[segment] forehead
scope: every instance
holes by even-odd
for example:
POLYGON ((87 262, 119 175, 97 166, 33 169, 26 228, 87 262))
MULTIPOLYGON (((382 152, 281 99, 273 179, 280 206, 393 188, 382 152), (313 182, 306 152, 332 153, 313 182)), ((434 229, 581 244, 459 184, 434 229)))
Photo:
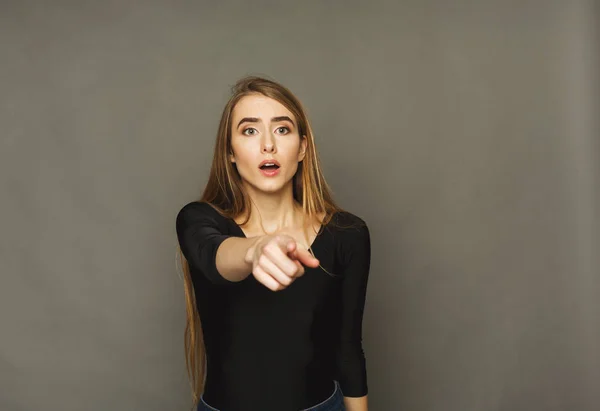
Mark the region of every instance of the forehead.
POLYGON ((295 116, 282 104, 276 100, 259 94, 246 95, 238 101, 233 110, 232 115, 234 122, 244 117, 255 117, 267 122, 273 117, 284 116, 288 116, 295 121, 295 116))

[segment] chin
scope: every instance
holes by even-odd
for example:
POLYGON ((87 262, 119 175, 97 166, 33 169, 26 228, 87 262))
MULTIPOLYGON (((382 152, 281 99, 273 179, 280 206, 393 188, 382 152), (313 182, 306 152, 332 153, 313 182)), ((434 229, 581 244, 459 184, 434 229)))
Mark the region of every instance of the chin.
POLYGON ((286 188, 287 184, 291 184, 291 181, 282 183, 279 181, 259 181, 255 184, 251 184, 255 187, 254 188, 262 192, 269 193, 276 193, 281 191, 286 188))
POLYGON ((264 192, 267 193, 276 193, 282 191, 285 186, 286 185, 274 184, 270 184, 268 185, 264 185, 258 186, 259 190, 264 192))

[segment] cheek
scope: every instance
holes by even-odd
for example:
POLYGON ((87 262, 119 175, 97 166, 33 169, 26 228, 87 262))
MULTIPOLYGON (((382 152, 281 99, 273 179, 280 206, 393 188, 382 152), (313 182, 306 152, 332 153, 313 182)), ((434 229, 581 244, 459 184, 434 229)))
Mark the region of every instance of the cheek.
POLYGON ((252 169, 257 166, 257 165, 260 160, 258 160, 252 156, 242 153, 238 153, 235 158, 236 162, 235 163, 238 170, 241 174, 245 174, 252 169))
POLYGON ((233 142, 232 143, 232 148, 235 155, 235 160, 239 167, 243 167, 250 163, 255 161, 257 157, 258 149, 251 144, 251 141, 238 140, 233 142))
POLYGON ((287 159, 296 159, 300 150, 300 142, 296 139, 289 141, 284 141, 278 146, 280 156, 284 157, 287 159))

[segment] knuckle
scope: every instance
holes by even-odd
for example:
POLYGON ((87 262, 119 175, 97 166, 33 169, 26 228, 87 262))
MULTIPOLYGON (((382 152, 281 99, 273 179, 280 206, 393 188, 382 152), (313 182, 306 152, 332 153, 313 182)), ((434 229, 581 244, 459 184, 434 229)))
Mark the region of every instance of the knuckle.
POLYGON ((276 251, 278 247, 277 243, 273 242, 271 242, 265 246, 265 252, 271 254, 272 254, 276 251))
POLYGON ((259 257, 258 262, 261 266, 264 266, 267 262, 268 261, 268 257, 264 254, 263 254, 259 257))

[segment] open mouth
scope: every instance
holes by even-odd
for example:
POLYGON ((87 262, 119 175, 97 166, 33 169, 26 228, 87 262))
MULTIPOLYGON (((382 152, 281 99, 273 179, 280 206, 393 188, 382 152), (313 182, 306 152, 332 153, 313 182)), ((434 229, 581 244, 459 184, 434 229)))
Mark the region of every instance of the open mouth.
POLYGON ((269 171, 273 171, 278 169, 279 167, 278 165, 274 164, 266 164, 260 167, 261 170, 269 171))
POLYGON ((259 167, 261 171, 262 174, 267 177, 273 177, 279 174, 279 170, 280 166, 276 160, 270 161, 272 160, 268 160, 263 162, 263 164, 259 167))

